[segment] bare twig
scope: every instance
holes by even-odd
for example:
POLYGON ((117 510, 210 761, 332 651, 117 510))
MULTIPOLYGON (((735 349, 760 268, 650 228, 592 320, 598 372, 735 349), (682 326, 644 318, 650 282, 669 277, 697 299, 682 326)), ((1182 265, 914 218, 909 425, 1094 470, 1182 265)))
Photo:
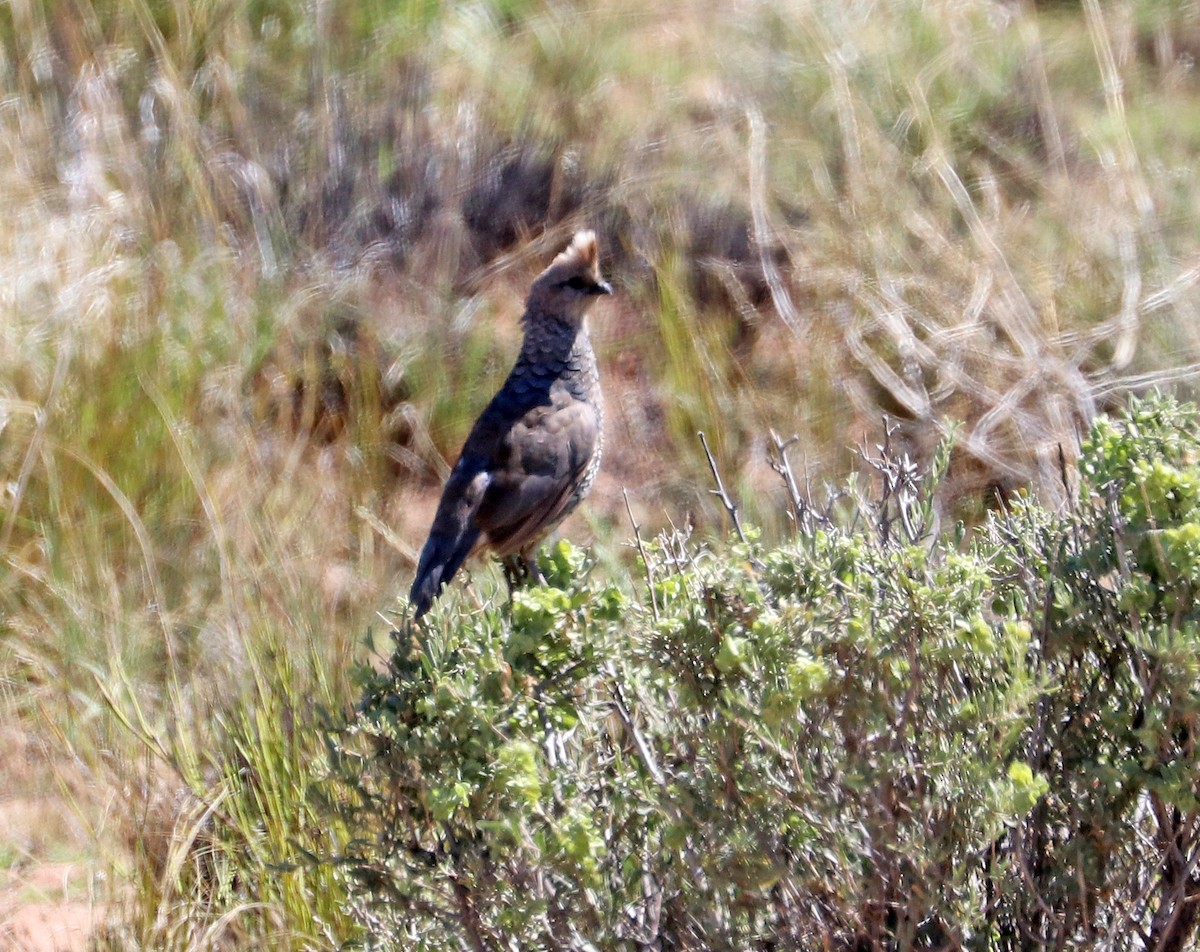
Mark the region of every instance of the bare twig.
POLYGON ((647 586, 650 596, 652 615, 655 621, 659 621, 659 612, 653 566, 644 546, 640 533, 640 527, 633 515, 628 496, 627 490, 623 489, 622 493, 627 513, 633 530, 636 547, 644 565, 647 581, 647 586))
POLYGON ((878 501, 864 501, 867 508, 873 510, 876 520, 875 527, 880 541, 885 547, 892 542, 892 523, 899 521, 909 544, 917 542, 926 527, 913 520, 914 510, 919 502, 917 467, 908 454, 894 451, 890 441, 897 428, 890 425, 885 417, 883 421, 884 442, 876 445, 877 456, 872 457, 865 447, 858 454, 876 474, 881 482, 878 501))
POLYGON ((787 454, 788 448, 800 439, 796 434, 784 442, 772 428, 770 432, 775 458, 769 460, 770 466, 782 479, 789 496, 794 520, 797 531, 806 535, 811 527, 812 513, 808 504, 800 494, 787 454))
POLYGON ((451 884, 458 911, 459 922, 464 931, 466 940, 473 952, 490 952, 492 945, 485 940, 481 921, 478 913, 474 906, 473 898, 470 888, 456 875, 451 879, 451 884))
POLYGON ((716 462, 703 431, 699 431, 698 435, 703 447, 716 484, 716 489, 709 491, 720 499, 724 507, 730 516, 740 540, 745 544, 747 539, 742 526, 738 509, 726 490, 716 462))
POLYGON ((641 732, 634 721, 614 665, 610 663, 606 668, 612 680, 613 692, 612 706, 631 735, 640 760, 651 777, 659 788, 666 788, 665 778, 641 732))
POLYGON ((551 722, 547 710, 543 691, 540 684, 534 687, 534 695, 537 709, 544 736, 543 748, 546 756, 548 765, 552 770, 558 767, 563 759, 563 753, 561 749, 561 738, 551 722))

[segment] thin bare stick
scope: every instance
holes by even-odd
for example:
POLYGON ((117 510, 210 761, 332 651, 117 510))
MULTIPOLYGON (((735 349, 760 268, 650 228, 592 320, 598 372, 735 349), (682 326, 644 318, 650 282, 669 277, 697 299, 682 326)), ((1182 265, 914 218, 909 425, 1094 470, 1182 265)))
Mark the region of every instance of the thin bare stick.
POLYGON ((544 735, 543 749, 546 756, 548 765, 552 770, 558 767, 562 761, 561 740, 549 718, 542 688, 540 684, 534 687, 534 695, 538 713, 544 735))
POLYGON ((659 609, 657 603, 657 598, 653 566, 645 549, 643 541, 640 535, 640 526, 634 518, 630 504, 627 491, 623 487, 622 494, 624 499, 626 510, 630 520, 637 549, 644 565, 647 581, 647 585, 650 596, 652 613, 655 622, 659 622, 659 609))
POLYGON ((666 788, 665 778, 641 732, 634 721, 614 665, 610 663, 606 668, 612 680, 613 694, 612 705, 626 728, 630 733, 642 764, 656 784, 661 788, 666 788))
POLYGON ((744 532, 737 507, 727 492, 714 457, 709 446, 704 432, 699 430, 698 435, 704 449, 717 488, 709 491, 718 497, 731 518, 737 533, 742 543, 746 543, 747 539, 744 532))
POLYGON ((800 439, 796 434, 784 442, 772 428, 770 434, 776 458, 769 461, 771 467, 782 479, 789 496, 796 528, 799 531, 807 530, 811 521, 811 513, 808 505, 799 492, 787 453, 788 448, 800 439))

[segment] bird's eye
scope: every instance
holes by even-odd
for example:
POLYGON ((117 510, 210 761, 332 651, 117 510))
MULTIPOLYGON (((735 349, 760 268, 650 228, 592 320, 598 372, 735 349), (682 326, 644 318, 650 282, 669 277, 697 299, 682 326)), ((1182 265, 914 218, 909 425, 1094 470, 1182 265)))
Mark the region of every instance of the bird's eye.
POLYGON ((564 282, 564 286, 577 291, 583 291, 589 288, 590 284, 585 278, 577 275, 564 282))

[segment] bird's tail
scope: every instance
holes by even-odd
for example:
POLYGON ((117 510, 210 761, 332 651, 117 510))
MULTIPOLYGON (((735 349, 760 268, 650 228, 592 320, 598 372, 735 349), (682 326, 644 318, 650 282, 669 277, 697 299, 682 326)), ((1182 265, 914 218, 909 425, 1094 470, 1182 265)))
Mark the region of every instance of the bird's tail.
POLYGON ((473 549, 480 534, 480 528, 473 522, 491 479, 482 459, 464 451, 448 479, 428 538, 422 550, 410 595, 410 601, 414 608, 414 621, 421 618, 473 549))
POLYGON ((471 525, 465 533, 442 533, 435 531, 431 533, 421 553, 415 578, 410 593, 409 599, 414 608, 414 620, 420 619, 428 610, 445 585, 450 581, 474 546, 479 535, 479 529, 471 525))

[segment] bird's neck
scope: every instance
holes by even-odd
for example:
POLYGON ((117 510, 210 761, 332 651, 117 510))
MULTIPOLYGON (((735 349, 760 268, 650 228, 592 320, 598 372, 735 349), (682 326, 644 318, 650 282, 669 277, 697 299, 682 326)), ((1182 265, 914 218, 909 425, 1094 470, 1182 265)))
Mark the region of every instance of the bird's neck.
POLYGON ((581 321, 577 324, 554 316, 526 313, 524 320, 525 336, 518 361, 537 366, 545 366, 558 364, 581 369, 584 365, 594 365, 594 357, 585 323, 581 321))

